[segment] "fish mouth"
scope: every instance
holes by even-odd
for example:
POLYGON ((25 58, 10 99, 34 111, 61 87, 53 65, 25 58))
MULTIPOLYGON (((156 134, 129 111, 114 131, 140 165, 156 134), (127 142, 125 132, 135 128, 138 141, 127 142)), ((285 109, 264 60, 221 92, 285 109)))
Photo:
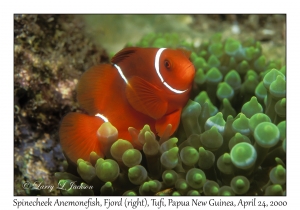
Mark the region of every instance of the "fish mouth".
POLYGON ((193 79, 196 71, 195 67, 191 62, 189 65, 184 68, 184 75, 182 76, 187 77, 189 77, 189 74, 191 74, 191 79, 193 79))
POLYGON ((195 68, 193 64, 191 63, 186 67, 184 68, 187 69, 191 67, 192 65, 194 68, 195 71, 195 68))

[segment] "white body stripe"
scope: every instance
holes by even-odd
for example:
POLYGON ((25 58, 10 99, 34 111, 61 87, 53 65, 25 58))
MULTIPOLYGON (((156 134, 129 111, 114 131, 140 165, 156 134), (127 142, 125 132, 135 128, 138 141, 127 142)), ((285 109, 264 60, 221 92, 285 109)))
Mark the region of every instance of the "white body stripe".
POLYGON ((154 64, 155 66, 156 72, 161 81, 167 88, 173 92, 178 93, 176 94, 180 94, 183 93, 187 91, 187 89, 182 91, 180 90, 175 89, 171 87, 168 83, 165 82, 161 74, 160 75, 159 62, 161 54, 166 48, 160 48, 157 52, 155 58, 154 64))
POLYGON ((103 115, 98 113, 98 114, 95 115, 95 116, 100 118, 104 120, 106 122, 108 122, 108 119, 103 115))
POLYGON ((128 82, 121 69, 117 64, 113 64, 117 69, 120 75, 125 82, 127 85, 128 83, 128 82))

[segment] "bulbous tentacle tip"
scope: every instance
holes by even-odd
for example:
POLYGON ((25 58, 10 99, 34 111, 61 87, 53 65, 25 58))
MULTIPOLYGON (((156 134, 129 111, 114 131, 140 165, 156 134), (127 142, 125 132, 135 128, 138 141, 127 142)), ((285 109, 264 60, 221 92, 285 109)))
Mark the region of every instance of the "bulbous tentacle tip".
POLYGON ((121 139, 119 139, 113 143, 110 149, 110 153, 115 160, 120 161, 122 160, 122 157, 125 151, 129 149, 133 149, 133 146, 129 141, 121 139))
POLYGON ((97 131, 97 136, 98 134, 99 138, 117 138, 118 136, 118 132, 117 128, 113 126, 110 122, 104 122, 99 128, 97 131))
POLYGON ((95 167, 96 171, 96 174, 99 179, 104 182, 112 182, 115 180, 116 180, 120 173, 120 169, 118 163, 115 161, 111 159, 107 159, 105 160, 100 158, 97 162, 95 167))
POLYGON ((248 191, 250 187, 250 183, 247 177, 243 176, 235 176, 231 181, 230 185, 233 190, 235 194, 240 195, 246 194, 248 191))

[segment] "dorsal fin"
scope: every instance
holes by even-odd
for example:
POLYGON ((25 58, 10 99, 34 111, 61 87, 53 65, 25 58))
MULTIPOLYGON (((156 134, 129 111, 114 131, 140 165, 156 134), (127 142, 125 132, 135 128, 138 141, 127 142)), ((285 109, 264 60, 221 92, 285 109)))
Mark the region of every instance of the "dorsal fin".
POLYGON ((125 59, 129 57, 139 49, 136 47, 128 47, 126 48, 125 48, 120 51, 112 57, 111 61, 112 63, 117 64, 124 60, 125 59))
POLYGON ((77 86, 77 100, 82 108, 90 114, 90 115, 94 115, 98 113, 103 113, 106 107, 107 102, 106 99, 108 95, 110 95, 112 90, 108 91, 108 87, 117 87, 113 85, 115 83, 116 79, 119 75, 112 65, 108 64, 102 64, 95 66, 90 69, 83 74, 80 79, 77 86))

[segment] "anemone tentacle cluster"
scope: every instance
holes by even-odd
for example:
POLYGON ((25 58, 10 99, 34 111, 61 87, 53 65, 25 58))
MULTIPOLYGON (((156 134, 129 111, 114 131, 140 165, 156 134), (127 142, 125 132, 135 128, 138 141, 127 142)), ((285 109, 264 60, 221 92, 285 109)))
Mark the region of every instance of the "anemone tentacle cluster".
MULTIPOLYGON (((150 34, 142 38, 136 45, 142 47, 183 47, 192 51, 191 58, 196 70, 192 95, 182 112, 180 125, 174 136, 168 135, 169 126, 162 137, 158 139, 147 125, 140 131, 128 128, 134 143, 118 138, 116 132, 109 140, 111 146, 109 151, 105 151, 105 157, 100 157, 92 151, 89 162, 81 159, 77 161, 77 176, 64 172, 59 172, 55 174, 60 184, 70 185, 73 180, 82 186, 82 189, 71 189, 67 191, 62 191, 62 195, 214 195, 286 195, 286 68, 278 61, 268 61, 262 51, 261 43, 251 39, 242 42, 229 38, 224 41, 221 34, 215 34, 209 41, 203 42, 197 49, 187 42, 181 42, 177 34, 150 34), (84 186, 93 186, 92 190, 84 186)), ((117 132, 109 122, 101 125, 117 132)))

